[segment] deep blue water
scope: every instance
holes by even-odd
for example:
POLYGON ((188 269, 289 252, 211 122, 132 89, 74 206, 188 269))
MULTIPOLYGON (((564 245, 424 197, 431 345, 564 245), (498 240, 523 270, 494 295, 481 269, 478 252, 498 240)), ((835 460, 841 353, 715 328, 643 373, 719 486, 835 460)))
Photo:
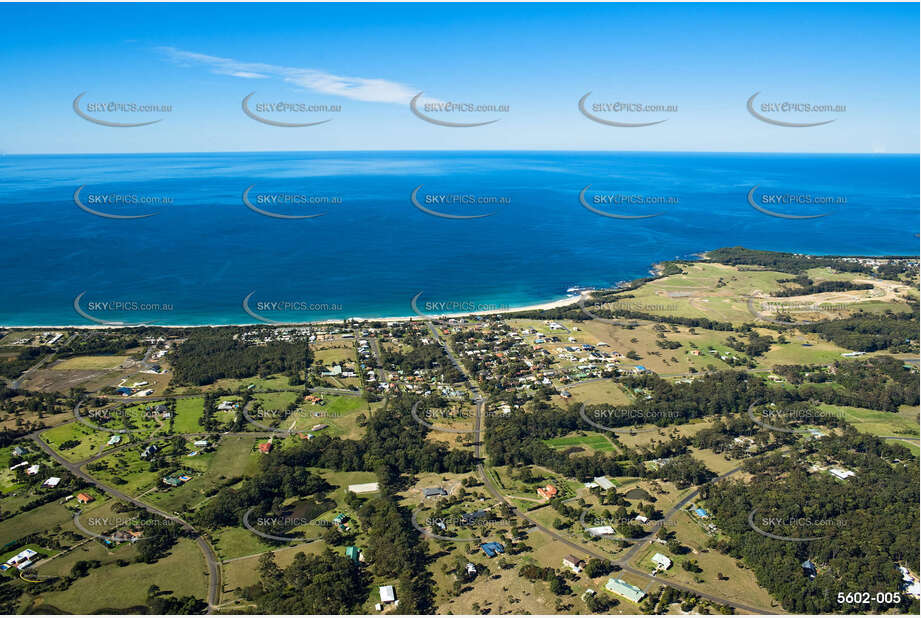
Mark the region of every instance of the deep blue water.
POLYGON ((605 286, 647 274, 652 263, 725 246, 824 254, 918 254, 919 198, 918 155, 786 155, 663 153, 396 153, 267 153, 0 157, 0 211, 3 215, 0 325, 93 324, 75 312, 74 297, 82 292, 81 308, 101 300, 171 304, 171 311, 140 312, 87 311, 101 319, 168 324, 252 323, 240 301, 251 292, 250 308, 260 301, 294 301, 342 306, 342 310, 259 312, 277 320, 302 321, 352 316, 409 316, 411 298, 422 290, 420 301, 447 301, 519 305, 561 298, 569 286, 605 286), (581 206, 578 193, 590 183, 592 192, 672 197, 677 205, 595 207, 628 214, 665 213, 652 219, 620 220, 598 216, 581 206), (750 206, 745 197, 756 184, 759 192, 846 197, 848 203, 825 206, 767 206, 777 212, 803 214, 832 213, 819 219, 793 220, 766 216, 750 206), (410 204, 410 192, 421 184, 420 196, 442 193, 499 196, 512 202, 490 207, 425 205, 446 213, 495 214, 474 220, 450 220, 427 215, 410 204), (256 204, 282 214, 326 212, 321 218, 285 220, 263 216, 245 208, 240 195, 252 184, 251 203, 261 194, 282 193, 339 197, 342 204, 286 207, 256 204), (148 207, 89 205, 102 212, 126 214, 160 213, 144 219, 114 220, 88 214, 74 204, 73 193, 81 184, 84 204, 91 194, 112 193, 171 197, 173 204, 148 207))

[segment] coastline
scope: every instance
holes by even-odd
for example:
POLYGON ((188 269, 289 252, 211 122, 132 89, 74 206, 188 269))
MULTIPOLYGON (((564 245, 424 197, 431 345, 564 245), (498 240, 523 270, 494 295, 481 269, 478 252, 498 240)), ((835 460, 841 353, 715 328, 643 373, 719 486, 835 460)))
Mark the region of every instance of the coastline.
MULTIPOLYGON (((336 319, 290 322, 246 322, 222 324, 185 324, 165 325, 151 324, 142 326, 150 328, 209 328, 265 326, 278 327, 287 327, 340 324, 344 322, 402 322, 453 319, 472 316, 480 316, 515 313, 523 311, 537 311, 555 309, 569 306, 578 303, 592 293, 601 290, 602 288, 581 289, 579 294, 544 302, 500 309, 433 315, 420 314, 386 317, 347 317, 336 319)), ((83 325, 69 324, 67 325, 36 325, 16 326, 0 325, 1 329, 16 330, 47 329, 92 330, 117 330, 141 327, 139 325, 91 324, 83 325)))

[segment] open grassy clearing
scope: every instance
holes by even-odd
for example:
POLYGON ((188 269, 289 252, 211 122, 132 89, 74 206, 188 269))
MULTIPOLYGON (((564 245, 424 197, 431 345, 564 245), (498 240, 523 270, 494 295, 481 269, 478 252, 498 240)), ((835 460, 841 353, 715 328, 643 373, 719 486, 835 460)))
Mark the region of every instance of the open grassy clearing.
POLYGON ((200 422, 204 407, 204 399, 199 397, 191 398, 176 399, 175 414, 173 422, 173 433, 191 433, 203 431, 200 422))
POLYGON ((83 370, 114 369, 119 367, 125 362, 130 360, 131 356, 123 356, 113 355, 93 356, 89 355, 87 356, 76 356, 59 361, 53 364, 49 369, 60 370, 83 370))
POLYGON ((126 608, 145 604, 147 590, 150 585, 158 585, 160 589, 178 597, 190 595, 203 599, 207 598, 207 568, 201 553, 193 540, 181 539, 168 555, 153 564, 141 563, 132 563, 126 566, 119 566, 113 561, 91 570, 88 575, 64 591, 45 592, 34 599, 34 604, 45 603, 70 613, 89 614, 100 610, 126 608))
MULTIPOLYGON (((199 455, 195 457, 182 457, 182 465, 201 471, 182 486, 152 493, 144 498, 150 502, 166 510, 178 510, 183 504, 194 508, 208 499, 208 494, 227 483, 246 476, 253 476, 258 472, 259 456, 253 449, 254 439, 245 437, 225 436, 221 440, 216 451, 199 455)), ((187 448, 196 449, 190 443, 187 448)))
POLYGON ((716 551, 705 549, 706 535, 688 513, 683 511, 675 515, 669 528, 676 533, 677 537, 691 551, 681 555, 676 555, 669 552, 665 545, 653 542, 637 553, 631 565, 651 572, 654 566, 650 558, 657 552, 667 556, 673 560, 673 566, 665 572, 658 573, 662 578, 697 587, 701 590, 730 600, 755 606, 771 611, 777 611, 770 594, 758 585, 753 572, 745 568, 739 568, 735 560, 716 551), (681 568, 681 562, 688 559, 696 561, 702 570, 698 575, 681 568), (717 573, 722 573, 725 579, 721 580, 717 579, 717 573))
POLYGON ((879 436, 890 436, 919 437, 918 407, 901 406, 899 412, 895 413, 854 407, 821 404, 817 407, 824 412, 836 415, 842 415, 847 422, 854 425, 857 430, 861 432, 879 436))

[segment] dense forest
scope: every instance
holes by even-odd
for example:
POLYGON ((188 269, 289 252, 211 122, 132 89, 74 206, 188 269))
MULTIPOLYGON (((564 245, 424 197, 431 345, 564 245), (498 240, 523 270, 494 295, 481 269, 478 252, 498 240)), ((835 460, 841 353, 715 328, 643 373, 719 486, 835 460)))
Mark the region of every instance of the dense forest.
POLYGON ((815 324, 797 326, 803 331, 817 333, 825 339, 847 349, 866 352, 885 350, 895 353, 918 351, 919 316, 918 303, 911 305, 911 312, 902 312, 896 313, 889 311, 880 314, 860 313, 848 318, 820 322, 815 324))
POLYGON ((175 384, 200 385, 210 384, 222 378, 246 378, 256 376, 264 377, 273 374, 287 375, 297 383, 312 361, 311 353, 306 342, 271 341, 260 345, 254 345, 244 342, 239 336, 239 330, 231 328, 197 329, 168 356, 173 367, 175 384))
MULTIPOLYGON (((904 449, 850 429, 842 435, 802 442, 793 457, 780 454, 746 460, 746 471, 754 475, 750 482, 724 481, 705 487, 702 493, 722 532, 729 538, 711 542, 715 548, 735 558, 741 558, 754 571, 759 583, 771 592, 787 611, 808 614, 870 611, 883 614, 895 604, 878 604, 873 596, 869 605, 842 607, 837 600, 837 592, 898 592, 901 576, 896 566, 902 563, 917 572, 919 565, 919 476, 918 461, 904 449), (836 464, 857 472, 855 476, 842 481, 810 466, 836 464), (814 579, 800 566, 808 559, 817 567, 814 579), (750 525, 749 518, 762 531, 795 540, 782 540, 761 534, 750 525)), ((918 613, 918 602, 903 594, 898 613, 918 613)))
MULTIPOLYGON (((817 256, 748 249, 741 247, 728 247, 707 252, 706 259, 715 262, 731 265, 742 265, 759 266, 776 271, 797 274, 816 268, 828 267, 843 272, 861 273, 892 278, 903 272, 907 272, 910 267, 906 264, 895 264, 877 268, 871 265, 843 259, 844 256, 817 256)), ((903 259, 907 256, 889 256, 903 259)), ((909 256, 909 260, 918 260, 909 256)))

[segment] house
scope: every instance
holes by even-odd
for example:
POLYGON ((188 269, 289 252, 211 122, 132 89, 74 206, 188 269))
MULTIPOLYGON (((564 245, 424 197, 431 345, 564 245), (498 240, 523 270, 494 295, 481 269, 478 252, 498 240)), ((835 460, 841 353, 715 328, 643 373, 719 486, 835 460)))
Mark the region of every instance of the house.
POLYGON ((633 367, 633 373, 638 375, 647 372, 647 370, 644 366, 640 365, 637 365, 633 367))
POLYGON ((80 503, 87 504, 91 502, 95 500, 93 497, 85 493, 80 492, 75 496, 80 503))
POLYGON ((258 445, 258 449, 261 453, 266 454, 270 453, 272 449, 272 444, 271 442, 267 442, 265 443, 261 443, 258 445))
POLYGON ((562 564, 567 567, 571 569, 575 573, 579 573, 585 565, 585 562, 577 557, 571 554, 569 554, 562 559, 562 564))
POLYGON ((193 445, 197 447, 207 447, 208 445, 209 444, 207 440, 198 440, 193 442, 193 445))
POLYGON ((815 579, 817 572, 815 565, 811 562, 812 561, 808 559, 802 563, 801 566, 803 570, 803 574, 807 576, 811 579, 815 579))
POLYGON ((844 480, 848 478, 856 475, 856 473, 852 471, 839 468, 831 468, 827 471, 840 480, 844 480))
POLYGON ((502 544, 495 542, 488 542, 480 545, 481 548, 488 557, 492 558, 501 553, 504 553, 504 547, 502 544))
POLYGON ((143 459, 147 459, 152 456, 158 452, 158 448, 155 444, 151 444, 146 447, 140 456, 143 459))
POLYGON ((468 562, 465 567, 466 574, 469 575, 476 575, 477 573, 476 567, 471 563, 468 562))
POLYGON ((27 461, 23 461, 13 466, 8 470, 13 471, 21 467, 28 466, 29 466, 29 462, 27 461))
POLYGON ((552 499, 557 495, 558 491, 556 487, 549 483, 546 487, 540 487, 536 490, 539 495, 548 500, 552 499))
POLYGON ((581 595, 581 599, 584 601, 589 597, 596 596, 596 592, 593 588, 589 588, 585 590, 585 592, 581 595))
POLYGON ((57 477, 50 477, 44 481, 42 485, 43 487, 54 488, 61 482, 61 478, 57 477))
POLYGON ((900 565, 899 569, 902 575, 903 579, 900 585, 900 589, 908 595, 917 598, 921 598, 921 584, 912 575, 908 568, 900 565))
POLYGON ((361 551, 358 547, 354 546, 348 546, 346 549, 345 555, 354 562, 357 563, 361 561, 363 556, 361 551))
POLYGON ((349 519, 347 515, 340 513, 333 519, 333 524, 344 530, 348 529, 348 524, 346 523, 349 519))
POLYGON ((671 559, 664 555, 660 553, 656 553, 650 560, 656 565, 657 569, 663 570, 667 570, 672 564, 671 559))
POLYGON ((586 530, 590 535, 595 537, 607 535, 612 535, 616 532, 612 526, 600 526, 586 529, 586 530))
POLYGON ((120 387, 116 389, 116 392, 121 395, 126 397, 131 395, 132 394, 132 390, 130 388, 126 387, 120 387))
POLYGON ((117 444, 120 443, 121 439, 121 435, 115 434, 117 435, 112 435, 107 442, 107 446, 112 446, 117 444))
POLYGON ((217 411, 230 411, 236 407, 233 401, 222 401, 217 407, 217 411))
POLYGON ((23 569, 29 566, 38 554, 35 550, 29 549, 25 549, 9 559, 4 563, 7 568, 18 567, 16 568, 23 569))
POLYGON ((635 517, 635 521, 637 521, 643 524, 645 524, 649 521, 647 517, 642 515, 638 515, 635 517))
POLYGON ((366 493, 370 493, 379 491, 379 486, 378 482, 370 482, 372 483, 355 484, 349 485, 348 490, 353 493, 357 494, 366 493))
POLYGON ((23 448, 20 446, 16 446, 12 448, 11 454, 14 456, 18 457, 22 457, 26 455, 27 451, 23 448))
POLYGON ((181 485, 183 481, 176 477, 168 476, 162 478, 162 482, 167 485, 172 487, 176 487, 181 485))
POLYGON ((593 479, 596 484, 604 490, 608 490, 613 488, 616 486, 611 481, 604 476, 600 476, 593 479))
POLYGON ((38 473, 40 469, 40 464, 33 464, 26 469, 26 474, 31 476, 34 475, 38 474, 38 473))
POLYGON ((395 595, 394 588, 391 584, 386 586, 380 586, 379 591, 380 599, 382 604, 387 604, 392 603, 396 604, 397 601, 395 595))
POLYGON ((711 516, 710 515, 705 509, 701 507, 697 507, 694 511, 694 512, 698 517, 703 518, 708 518, 711 516))
POLYGON ((639 588, 629 584, 623 580, 614 578, 609 578, 608 582, 605 584, 605 588, 613 593, 623 597, 637 604, 646 594, 639 588))
POLYGON ((424 498, 427 498, 439 496, 444 496, 448 495, 444 489, 440 487, 435 487, 431 488, 424 488, 423 491, 424 498))

